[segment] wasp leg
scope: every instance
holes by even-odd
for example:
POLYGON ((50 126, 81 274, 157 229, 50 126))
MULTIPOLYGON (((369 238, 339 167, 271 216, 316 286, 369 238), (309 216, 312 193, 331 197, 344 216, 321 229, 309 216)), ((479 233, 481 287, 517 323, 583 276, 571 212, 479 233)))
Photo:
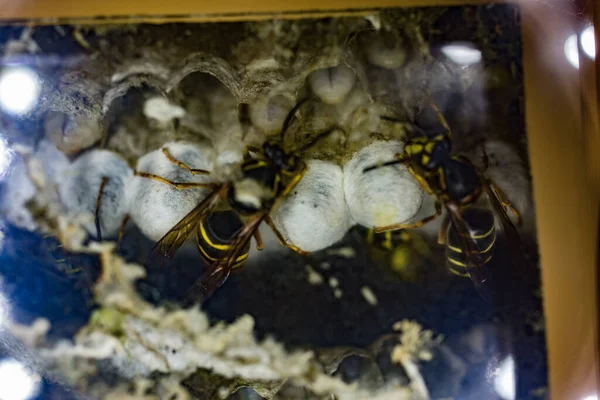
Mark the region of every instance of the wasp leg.
POLYGON ((282 192, 281 197, 282 198, 288 195, 291 191, 300 181, 305 174, 308 168, 307 164, 303 163, 301 170, 293 177, 282 192))
POLYGON ((257 153, 261 153, 261 149, 255 146, 249 145, 247 146, 246 147, 246 151, 249 152, 257 153))
POLYGON ((308 255, 309 253, 304 251, 293 245, 287 242, 284 237, 281 233, 276 227, 270 216, 266 216, 265 221, 276 235, 281 244, 287 247, 300 254, 304 255, 308 255))
POLYGON ((500 201, 503 207, 509 210, 514 214, 517 219, 517 223, 519 226, 522 225, 522 218, 520 214, 516 208, 512 204, 506 195, 492 180, 488 178, 488 183, 500 201))
POLYGON ((259 230, 257 229, 253 234, 256 241, 256 246, 257 250, 261 251, 264 249, 264 245, 259 230))
POLYGON ((489 158, 487 154, 487 152, 485 148, 485 141, 482 140, 480 144, 481 149, 482 153, 483 171, 487 171, 487 170, 489 166, 489 158))
POLYGON ((95 225, 97 236, 97 241, 102 241, 101 229, 100 222, 100 214, 101 198, 105 187, 108 181, 108 177, 102 177, 102 180, 99 189, 96 201, 95 211, 94 215, 95 217, 94 222, 95 220, 95 225))
POLYGON ((438 107, 431 99, 430 104, 436 114, 437 117, 439 121, 442 125, 446 131, 446 135, 449 139, 451 136, 451 130, 447 122, 447 121, 438 107))
POLYGON ((423 218, 420 220, 410 223, 405 224, 405 223, 396 224, 385 226, 378 227, 374 227, 373 229, 375 233, 380 233, 388 231, 392 231, 402 229, 412 229, 420 227, 433 220, 440 216, 442 208, 441 203, 437 202, 435 204, 436 212, 433 214, 423 218))
POLYGON ((202 169, 197 169, 189 167, 188 165, 178 160, 174 157, 171 154, 167 148, 163 148, 162 151, 168 160, 179 167, 188 171, 193 175, 205 175, 210 174, 210 171, 209 171, 202 169))
POLYGON ((75 28, 73 31, 72 35, 75 41, 82 47, 87 50, 91 47, 89 43, 85 38, 82 33, 80 28, 75 28))
POLYGON ((372 165, 363 169, 363 173, 365 173, 382 167, 394 165, 399 164, 405 164, 409 162, 411 160, 407 157, 405 157, 403 153, 398 153, 394 155, 394 159, 390 161, 385 162, 372 165))
POLYGON ((120 244, 124 235, 126 226, 130 219, 130 215, 128 214, 127 213, 121 223, 121 225, 118 234, 117 244, 120 244))
POLYGON ((157 175, 152 174, 138 171, 134 171, 134 175, 147 178, 152 179, 171 186, 176 189, 180 190, 192 188, 206 187, 215 189, 220 186, 219 184, 211 183, 184 182, 174 182, 166 179, 157 175))
POLYGON ((439 245, 445 245, 446 243, 446 235, 451 219, 447 216, 446 216, 443 221, 439 231, 438 232, 438 236, 437 241, 439 245))

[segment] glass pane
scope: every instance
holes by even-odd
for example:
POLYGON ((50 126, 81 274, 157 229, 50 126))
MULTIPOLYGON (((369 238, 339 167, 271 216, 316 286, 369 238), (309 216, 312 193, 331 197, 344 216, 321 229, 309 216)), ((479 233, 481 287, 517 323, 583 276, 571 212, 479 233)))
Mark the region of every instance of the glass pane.
POLYGON ((245 22, 23 27, 2 27, 3 64, 0 76, 2 201, 0 326, 8 332, 0 368, 0 399, 91 397, 95 398, 368 399, 518 399, 547 397, 546 354, 538 256, 525 127, 520 10, 516 5, 496 5, 391 9, 364 16, 245 22))

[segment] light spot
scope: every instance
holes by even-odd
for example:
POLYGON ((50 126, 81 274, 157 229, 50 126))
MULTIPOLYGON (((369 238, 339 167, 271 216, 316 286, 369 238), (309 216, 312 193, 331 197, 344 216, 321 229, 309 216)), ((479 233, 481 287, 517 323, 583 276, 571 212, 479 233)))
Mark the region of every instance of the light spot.
POLYGON ((6 112, 11 114, 20 115, 25 114, 34 108, 38 101, 40 95, 41 87, 37 73, 31 69, 26 67, 7 67, 2 72, 0 76, 0 107, 6 112))
POLYGON ((331 264, 327 262, 322 262, 320 265, 321 268, 325 270, 330 270, 331 268, 331 264))
POLYGON ((360 290, 363 297, 370 305, 374 306, 378 304, 378 300, 373 291, 367 286, 363 286, 360 290))
POLYGON ((324 280, 323 276, 313 269, 310 265, 306 265, 306 269, 308 276, 308 282, 312 285, 318 285, 323 284, 324 280))
POLYGON ((0 330, 2 329, 5 324, 7 324, 8 321, 10 317, 10 312, 9 305, 8 301, 4 295, 0 292, 0 330))
POLYGON ((339 282, 336 277, 331 277, 329 280, 329 286, 333 289, 338 287, 339 286, 339 282))
POLYGON ((593 395, 589 395, 581 399, 582 400, 598 400, 598 396, 594 394, 593 395))
POLYGON ((577 41, 577 35, 573 32, 566 40, 564 44, 564 50, 567 61, 575 68, 579 68, 579 55, 577 41))
POLYGON ((351 258, 355 257, 356 253, 353 248, 349 247, 340 247, 342 248, 337 248, 328 250, 327 253, 329 255, 336 256, 344 258, 351 258))
POLYGON ((470 65, 475 64, 481 61, 482 57, 481 51, 476 48, 470 43, 453 43, 443 46, 441 49, 442 53, 449 59, 453 62, 460 65, 470 65))
POLYGON ((159 96, 148 99, 144 104, 144 108, 143 110, 146 117, 151 118, 163 123, 167 123, 176 118, 182 118, 185 114, 185 110, 177 105, 171 103, 166 99, 160 96, 159 96))
POLYGON ((9 171, 13 157, 13 151, 9 148, 7 143, 5 139, 0 136, 0 179, 4 178, 9 171))
POLYGON ((21 363, 13 359, 7 359, 0 362, 0 399, 5 400, 27 400, 36 397, 41 388, 41 380, 39 375, 31 372, 21 363))
POLYGON ((504 400, 514 400, 516 395, 515 372, 515 367, 514 360, 510 355, 500 363, 498 369, 494 373, 494 387, 497 394, 504 400))
POLYGON ((581 46, 585 54, 591 59, 595 59, 596 52, 596 48, 594 26, 590 25, 584 29, 580 36, 580 40, 581 46))

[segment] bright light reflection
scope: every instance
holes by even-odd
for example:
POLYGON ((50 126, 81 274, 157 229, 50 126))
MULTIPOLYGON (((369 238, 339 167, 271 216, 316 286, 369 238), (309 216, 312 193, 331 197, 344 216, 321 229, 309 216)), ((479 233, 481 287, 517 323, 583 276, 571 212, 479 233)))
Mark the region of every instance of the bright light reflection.
MULTIPOLYGON (((9 318, 9 305, 7 300, 5 296, 1 293, 0 294, 0 330, 3 330, 2 329, 7 322, 9 318)), ((2 399, 1 396, 0 399, 2 399)))
POLYGON ((481 61, 482 56, 480 51, 471 45, 467 43, 456 43, 452 44, 446 45, 441 48, 442 53, 452 61, 457 64, 464 65, 469 65, 477 63, 481 61))
POLYGON ((13 359, 7 359, 0 362, 0 399, 5 400, 28 400, 34 398, 38 393, 41 387, 41 381, 39 375, 32 373, 21 363, 13 359))
POLYGON ((500 397, 505 400, 514 400, 516 395, 515 370, 514 359, 510 356, 509 356, 503 360, 495 374, 494 381, 494 388, 500 397))
POLYGON ((37 73, 28 67, 7 67, 2 72, 0 76, 0 107, 6 112, 12 114, 24 114, 30 111, 37 103, 40 93, 40 84, 37 73))
POLYGON ((584 52, 589 58, 594 59, 596 54, 595 42, 595 38, 594 27, 591 25, 586 28, 582 31, 580 38, 581 45, 584 52))
POLYGON ((0 136, 0 179, 6 175, 9 170, 13 156, 13 154, 7 143, 5 139, 0 136))
POLYGON ((596 395, 588 395, 590 396, 585 396, 587 397, 580 399, 583 400, 598 400, 598 396, 596 395))
POLYGON ((570 64, 575 68, 579 68, 579 57, 577 39, 577 35, 572 33, 566 40, 564 45, 564 49, 565 55, 570 64))

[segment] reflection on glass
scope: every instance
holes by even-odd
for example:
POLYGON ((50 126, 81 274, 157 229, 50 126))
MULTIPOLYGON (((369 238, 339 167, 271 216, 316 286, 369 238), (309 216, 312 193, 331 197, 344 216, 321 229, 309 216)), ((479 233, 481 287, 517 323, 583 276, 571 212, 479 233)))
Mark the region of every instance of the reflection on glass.
POLYGON ((494 387, 497 393, 502 399, 507 400, 514 400, 516 395, 515 378, 515 368, 513 356, 509 356, 503 360, 498 369, 494 380, 494 387))
MULTIPOLYGON (((40 28, 18 40, 23 50, 35 39, 39 49, 31 56, 24 50, 10 60, 35 61, 27 70, 12 64, 0 68, 1 98, 0 160, 10 172, 0 186, 0 230, 5 233, 4 251, 0 250, 0 304, 4 329, 70 387, 95 398, 170 397, 201 392, 203 398, 224 398, 242 384, 263 391, 265 381, 291 383, 273 388, 278 398, 397 399, 420 397, 466 399, 522 399, 546 387, 544 318, 539 293, 539 269, 527 157, 519 9, 502 5, 386 10, 375 22, 362 18, 193 24, 79 27, 67 26, 40 28), (246 260, 244 243, 265 242, 261 258, 249 253, 247 265, 218 288, 231 267, 246 260), (275 202, 272 219, 282 236, 250 237, 275 202), (436 218, 436 203, 466 191, 466 204, 446 204, 456 219, 436 218), (492 178, 523 221, 523 228, 513 227, 497 190, 483 185, 492 178), (204 277, 216 293, 195 299, 193 282, 204 277), (409 145, 422 156, 404 160, 423 173, 414 174, 400 161, 409 145), (173 258, 155 245, 171 229, 173 258), (375 234, 371 227, 407 226, 416 227, 375 234), (482 188, 486 192, 494 204, 473 202, 482 188), (286 196, 277 188, 297 179, 298 185, 286 196), (447 266, 458 260, 474 271, 454 271, 447 266), (506 358, 512 349, 526 349, 527 357, 506 358), (494 210, 503 217, 504 231, 494 224, 494 210), (437 196, 427 195, 428 181, 434 182, 437 196), (286 250, 286 242, 312 255, 286 250), (198 305, 187 309, 185 299, 194 299, 198 305), (397 164, 395 168, 378 168, 381 163, 397 164), (442 178, 456 174, 451 186, 442 178), (303 176, 296 167, 308 164, 303 176)), ((59 384, 47 383, 42 398, 66 399, 59 384)), ((6 41, 18 34, 7 29, 6 41)))
POLYGON ((595 42, 595 38, 594 27, 591 25, 586 28, 582 31, 580 39, 582 48, 584 52, 589 58, 594 59, 596 54, 595 42))
POLYGON ((5 139, 0 136, 0 178, 4 177, 8 171, 11 163, 13 154, 8 145, 5 139))
POLYGON ((575 68, 579 68, 579 58, 577 40, 577 35, 574 33, 567 38, 564 45, 564 49, 565 55, 570 64, 575 68))
POLYGON ((3 71, 0 77, 0 106, 3 111, 12 114, 21 115, 30 111, 37 103, 40 93, 40 83, 36 72, 29 68, 25 67, 9 67, 3 71))
MULTIPOLYGON (((0 294, 0 329, 2 329, 4 325, 5 325, 9 318, 9 307, 8 302, 5 296, 1 293, 0 294)), ((3 240, 3 232, 1 237, 0 235, 0 240, 3 240)), ((1 246, 0 249, 1 251, 1 246)))
POLYGON ((596 395, 589 395, 582 399, 583 400, 598 400, 598 396, 596 395))
POLYGON ((441 50, 443 54, 456 64, 465 65, 471 65, 480 62, 482 57, 481 52, 472 45, 468 43, 455 43, 443 46, 441 50))
POLYGON ((24 365, 17 361, 12 359, 8 359, 0 362, 0 399, 5 400, 26 400, 34 398, 40 390, 40 377, 36 374, 31 373, 24 365))

